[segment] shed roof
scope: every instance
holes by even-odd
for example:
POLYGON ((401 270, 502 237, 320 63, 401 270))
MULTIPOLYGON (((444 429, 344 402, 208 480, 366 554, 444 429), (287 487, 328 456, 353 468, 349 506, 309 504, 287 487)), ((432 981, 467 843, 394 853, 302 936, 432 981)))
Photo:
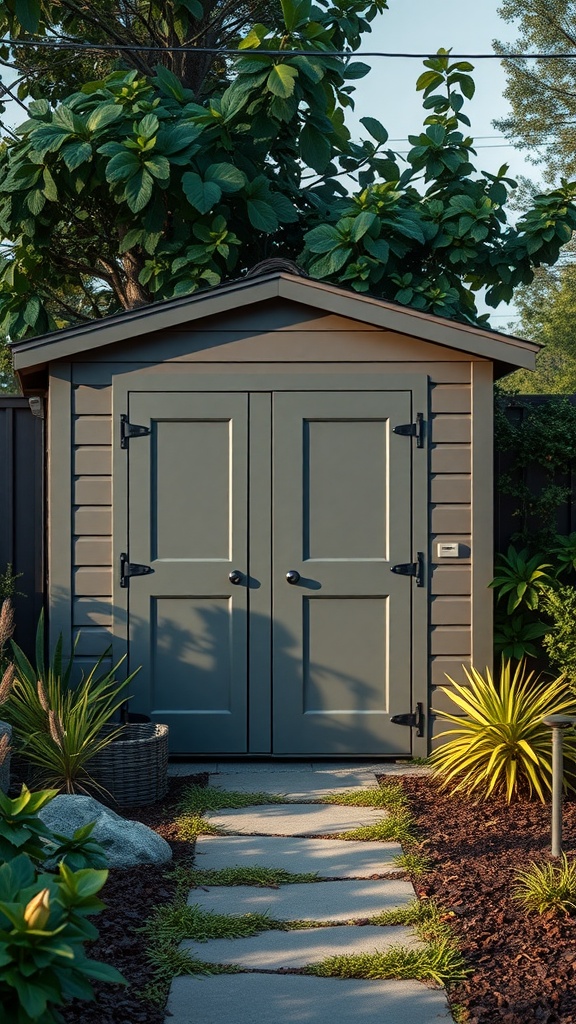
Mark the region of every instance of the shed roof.
POLYGON ((210 290, 133 309, 99 320, 13 343, 12 347, 16 372, 24 373, 44 368, 49 362, 63 359, 68 360, 81 353, 85 354, 105 346, 227 312, 242 309, 264 301, 280 298, 434 343, 500 364, 503 374, 517 367, 534 368, 539 345, 517 337, 461 323, 376 298, 283 272, 276 272, 231 282, 210 290))

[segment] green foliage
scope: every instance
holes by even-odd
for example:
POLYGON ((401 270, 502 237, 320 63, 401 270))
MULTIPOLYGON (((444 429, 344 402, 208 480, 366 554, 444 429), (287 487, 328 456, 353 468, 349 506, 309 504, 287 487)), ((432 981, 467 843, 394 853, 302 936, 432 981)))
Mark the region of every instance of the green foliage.
MULTIPOLYGON (((0 222, 6 249, 0 268, 0 329, 15 339, 148 302, 184 295, 239 275, 264 258, 277 254, 300 261, 312 276, 438 314, 479 323, 474 295, 483 288, 490 306, 509 300, 517 287, 532 280, 534 266, 554 263, 576 224, 576 183, 564 182, 547 196, 535 196, 531 209, 511 227, 504 210, 514 185, 504 165, 497 175, 476 174, 464 103, 475 93, 470 64, 451 60, 446 50, 427 60, 418 82, 426 114, 422 132, 411 136, 407 161, 387 147, 387 130, 374 118, 362 118, 363 141, 353 141, 345 124, 346 109, 353 106, 354 82, 370 69, 351 57, 375 16, 387 8, 384 0, 344 0, 334 7, 329 0, 241 5, 232 34, 242 54, 222 59, 203 96, 198 91, 198 77, 206 84, 206 67, 196 76, 199 60, 166 52, 152 70, 144 53, 127 53, 133 70, 112 71, 63 95, 55 80, 45 96, 35 87, 28 120, 0 154, 0 222), (356 194, 348 195, 342 175, 357 180, 356 194), (341 49, 350 50, 350 59, 333 56, 341 49), (267 54, 268 49, 281 49, 281 57, 267 54)), ((35 17, 40 32, 114 32, 116 41, 133 31, 130 13, 124 25, 107 24, 99 0, 90 27, 66 4, 40 2, 35 17)), ((188 26, 199 16, 192 38, 199 40, 208 28, 204 7, 172 2, 167 5, 188 26)), ((226 33, 225 3, 216 3, 211 31, 226 33)), ((0 23, 11 29, 19 23, 10 4, 0 2, 0 23)))
POLYGON ((543 638, 542 645, 549 659, 551 667, 556 671, 565 675, 575 693, 576 691, 576 587, 568 585, 563 585, 555 589, 551 589, 546 592, 543 602, 543 607, 551 621, 543 638))
POLYGON ((533 641, 542 639, 549 630, 549 625, 541 620, 530 621, 521 613, 509 618, 507 614, 496 615, 494 626, 494 652, 508 660, 520 661, 526 657, 536 657, 540 651, 533 641))
POLYGON ((336 838, 349 841, 396 841, 405 845, 409 845, 417 842, 414 817, 406 807, 400 807, 390 811, 388 816, 374 823, 341 833, 337 834, 336 838))
POLYGON ((509 615, 521 605, 532 611, 538 609, 540 596, 554 582, 545 570, 551 568, 551 563, 541 563, 539 555, 530 556, 527 549, 518 552, 511 544, 506 555, 498 555, 496 561, 496 576, 489 585, 496 590, 497 600, 508 597, 506 612, 509 615))
POLYGON ((276 888, 280 885, 297 883, 304 884, 320 881, 316 873, 295 873, 282 869, 255 866, 239 867, 209 870, 195 869, 191 870, 188 877, 191 886, 230 886, 245 885, 276 888))
POLYGON ((566 479, 576 458, 576 407, 563 398, 552 397, 542 404, 523 403, 521 398, 505 395, 496 403, 495 418, 495 448, 507 459, 507 467, 497 478, 497 488, 500 493, 514 498, 517 529, 511 538, 513 542, 519 541, 531 551, 547 549, 551 552, 557 545, 557 511, 572 493, 566 479), (538 467, 539 482, 535 483, 534 474, 527 471, 538 467), (506 414, 506 408, 515 414, 513 420, 506 414))
MULTIPOLYGON (((508 802, 519 796, 536 797, 543 802, 551 789, 551 730, 542 724, 543 717, 553 714, 569 714, 575 711, 575 700, 568 683, 562 676, 555 680, 535 679, 533 673, 527 673, 522 661, 512 673, 510 662, 503 660, 497 685, 489 672, 484 676, 475 669, 464 670, 467 684, 461 685, 448 677, 451 687, 440 687, 441 691, 456 705, 457 713, 436 712, 440 718, 454 723, 455 727, 440 734, 443 743, 434 750, 431 759, 432 771, 444 787, 451 786, 453 792, 474 793, 480 801, 492 795, 502 797, 508 802)), ((565 737, 566 757, 572 759, 576 758, 576 740, 571 734, 565 737)))
POLYGON ((7 598, 11 600, 16 596, 24 596, 21 591, 17 590, 16 586, 17 582, 23 575, 22 573, 14 573, 12 564, 8 563, 4 572, 0 574, 0 602, 7 598))
POLYGON ((73 872, 86 868, 106 868, 107 859, 101 846, 91 836, 94 827, 93 822, 77 829, 71 837, 66 837, 52 831, 40 820, 39 811, 58 794, 56 790, 45 790, 32 793, 23 785, 19 796, 12 799, 0 792, 0 860, 8 861, 19 855, 24 854, 34 861, 47 866, 57 865, 63 861, 73 872))
POLYGON ((420 851, 408 851, 394 858, 394 863, 398 868, 407 872, 414 880, 419 881, 429 873, 431 868, 431 860, 425 854, 420 851))
POLYGON ((83 944, 98 937, 98 931, 86 918, 101 910, 103 905, 96 895, 105 883, 107 872, 88 869, 73 872, 62 862, 57 875, 39 874, 30 858, 22 854, 0 866, 0 997, 3 1024, 54 1024, 62 1019, 57 1010, 73 998, 90 999, 94 997, 91 980, 126 983, 116 969, 86 957, 83 944))
POLYGON ((179 813, 192 815, 201 814, 207 811, 214 811, 229 808, 238 808, 256 805, 285 803, 287 801, 282 796, 261 792, 250 793, 222 790, 210 787, 190 786, 182 794, 179 804, 179 813))
POLYGON ((322 798, 322 803, 356 806, 383 807, 391 809, 406 805, 406 799, 401 786, 397 783, 389 783, 379 788, 358 788, 348 793, 332 793, 322 798))
POLYGON ((413 979, 435 983, 442 986, 464 981, 470 972, 462 955, 453 942, 448 939, 441 939, 422 948, 395 946, 383 952, 342 955, 331 957, 317 964, 309 965, 306 969, 307 974, 323 977, 378 979, 413 979))
POLYGON ((51 664, 44 664, 44 622, 41 614, 36 635, 36 664, 34 668, 18 645, 12 643, 16 671, 11 691, 3 707, 3 715, 12 726, 19 751, 32 769, 36 784, 45 788, 54 788, 68 793, 93 791, 99 788, 90 775, 89 764, 91 759, 118 735, 118 729, 102 734, 102 727, 108 723, 123 704, 125 692, 135 674, 118 683, 115 677, 122 660, 109 671, 101 671, 103 656, 77 685, 72 685, 73 656, 66 663, 62 651, 62 635, 58 640, 51 664))
POLYGON ((576 910, 576 861, 568 861, 566 854, 562 854, 559 863, 550 863, 538 864, 533 862, 527 869, 516 872, 513 898, 519 902, 527 912, 573 915, 576 910))
POLYGON ((166 905, 155 912, 147 923, 144 932, 147 937, 162 942, 178 943, 186 939, 202 942, 219 938, 240 938, 254 935, 263 930, 267 930, 271 927, 270 918, 265 914, 224 915, 204 910, 198 905, 166 905))
POLYGON ((572 574, 576 569, 576 532, 573 532, 566 536, 557 535, 555 543, 551 548, 551 555, 554 559, 557 575, 568 573, 572 574))

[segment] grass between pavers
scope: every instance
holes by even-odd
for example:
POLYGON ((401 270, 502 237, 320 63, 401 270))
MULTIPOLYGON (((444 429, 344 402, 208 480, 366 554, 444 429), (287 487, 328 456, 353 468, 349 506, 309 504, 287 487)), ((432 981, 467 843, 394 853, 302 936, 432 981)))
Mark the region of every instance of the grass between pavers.
POLYGON ((434 982, 439 985, 449 985, 464 980, 469 972, 462 954, 448 938, 431 942, 423 948, 411 948, 399 945, 382 952, 341 955, 328 958, 316 964, 308 965, 305 970, 306 974, 324 977, 367 979, 408 979, 434 982))
POLYGON ((182 814, 199 815, 207 811, 216 811, 224 809, 235 809, 266 804, 282 804, 287 802, 283 796, 264 792, 246 792, 222 790, 212 787, 191 786, 183 792, 180 804, 180 810, 182 814))
POLYGON ((254 866, 246 866, 212 870, 190 869, 188 876, 190 884, 194 886, 239 886, 244 885, 260 887, 277 887, 284 884, 307 883, 318 882, 324 880, 318 877, 317 873, 293 873, 288 870, 254 866))
POLYGON ((390 782, 380 787, 366 788, 343 793, 330 793, 320 799, 320 803, 350 806, 363 806, 377 808, 385 808, 391 810, 407 805, 403 789, 398 783, 390 782))

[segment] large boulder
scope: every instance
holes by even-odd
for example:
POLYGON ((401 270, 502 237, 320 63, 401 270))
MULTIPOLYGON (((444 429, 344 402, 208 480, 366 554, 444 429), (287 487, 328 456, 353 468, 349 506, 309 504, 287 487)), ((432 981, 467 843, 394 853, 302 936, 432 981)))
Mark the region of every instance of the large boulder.
POLYGON ((51 830, 69 838, 80 827, 92 822, 96 823, 91 837, 102 846, 108 858, 109 866, 113 868, 126 868, 141 864, 164 864, 171 860, 172 852, 168 843, 160 836, 142 823, 124 818, 91 797, 79 795, 61 795, 57 796, 40 811, 39 816, 51 830))
MULTIPOLYGON (((10 763, 11 757, 9 752, 0 763, 0 789, 5 793, 8 791, 10 783, 10 763)), ((6 721, 0 721, 0 740, 3 736, 7 736, 8 745, 10 744, 12 736, 12 728, 6 721)))

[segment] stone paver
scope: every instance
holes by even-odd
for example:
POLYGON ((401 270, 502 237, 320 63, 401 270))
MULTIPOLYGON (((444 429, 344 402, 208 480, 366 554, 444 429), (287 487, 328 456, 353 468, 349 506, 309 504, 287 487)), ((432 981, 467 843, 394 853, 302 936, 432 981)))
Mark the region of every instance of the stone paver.
POLYGON ((232 833, 298 836, 309 836, 343 832, 374 823, 385 817, 387 812, 381 809, 332 805, 305 804, 283 805, 271 804, 258 806, 206 813, 205 817, 212 823, 232 833))
POLYGON ((283 869, 296 873, 316 872, 320 877, 352 878, 391 873, 398 870, 393 858, 403 853, 400 844, 389 842, 364 842, 269 836, 200 836, 196 842, 194 866, 201 870, 216 870, 233 867, 262 867, 283 869))
POLYGON ((180 945, 196 959, 215 964, 231 964, 258 970, 280 970, 286 968, 301 968, 336 955, 384 952, 392 946, 401 945, 411 947, 424 945, 415 936, 414 931, 409 927, 335 926, 286 932, 271 930, 249 937, 237 939, 220 939, 203 942, 185 941, 180 945))
POLYGON ((360 981, 290 975, 256 974, 244 974, 176 978, 172 985, 167 1007, 168 1021, 172 1024, 220 1024, 228 1021, 232 1024, 441 1024, 451 1021, 444 992, 410 981, 360 981))
POLYGON ((405 906, 414 899, 414 890, 408 881, 396 879, 378 880, 349 880, 290 884, 275 889, 250 886, 218 887, 202 887, 192 890, 188 899, 189 905, 199 905, 202 909, 226 914, 241 915, 249 913, 267 914, 274 920, 304 920, 330 922, 354 920, 375 915, 382 911, 405 906))
MULTIPOLYGON (((301 773, 312 772, 319 774, 326 772, 357 773, 366 777, 366 784, 375 785, 375 775, 383 775, 430 774, 430 767, 401 762, 395 763, 386 762, 369 764, 362 762, 296 762, 292 761, 256 762, 211 762, 191 761, 171 762, 168 767, 168 774, 176 776, 183 776, 207 771, 213 775, 212 784, 218 784, 217 779, 218 774, 226 776, 245 774, 269 776, 269 782, 272 777, 282 773, 301 773)), ((234 788, 232 785, 225 788, 234 788)), ((258 786, 263 789, 268 787, 258 786)))

